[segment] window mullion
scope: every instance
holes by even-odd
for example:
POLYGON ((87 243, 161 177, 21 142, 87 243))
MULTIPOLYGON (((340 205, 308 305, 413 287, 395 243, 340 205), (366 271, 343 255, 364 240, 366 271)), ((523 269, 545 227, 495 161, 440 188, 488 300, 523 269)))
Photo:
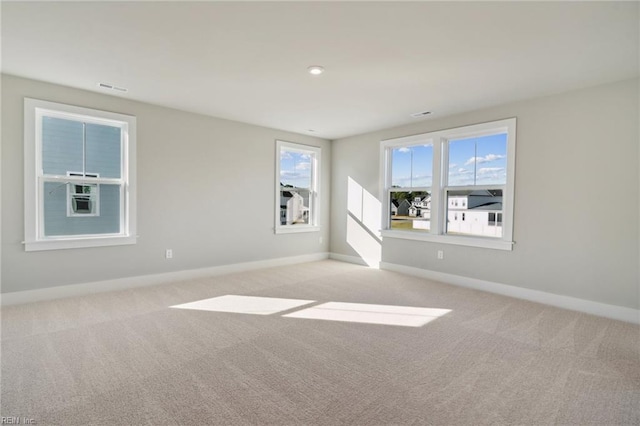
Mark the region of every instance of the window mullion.
POLYGON ((383 198, 381 203, 383 207, 381 229, 390 229, 391 209, 391 195, 393 191, 392 184, 391 170, 392 160, 391 155, 392 151, 392 147, 385 147, 382 153, 383 159, 382 168, 381 173, 382 173, 384 182, 383 187, 383 198))
POLYGON ((436 213, 432 217, 432 226, 430 230, 430 234, 442 234, 444 212, 442 206, 442 202, 443 196, 442 189, 445 170, 444 164, 446 164, 444 159, 447 155, 447 151, 441 138, 435 137, 433 144, 434 153, 433 158, 433 163, 432 202, 432 209, 431 211, 436 213))
POLYGON ((82 173, 83 177, 86 177, 86 123, 82 122, 83 130, 82 151, 82 173))
POLYGON ((36 186, 37 193, 36 195, 37 199, 37 225, 36 234, 38 239, 42 239, 44 236, 44 184, 45 180, 44 180, 43 176, 37 176, 37 188, 36 186))
POLYGON ((83 184, 81 183, 90 184, 105 184, 122 185, 126 182, 124 179, 110 178, 92 178, 85 178, 78 176, 72 176, 50 175, 40 175, 38 177, 47 181, 54 182, 72 183, 83 184))

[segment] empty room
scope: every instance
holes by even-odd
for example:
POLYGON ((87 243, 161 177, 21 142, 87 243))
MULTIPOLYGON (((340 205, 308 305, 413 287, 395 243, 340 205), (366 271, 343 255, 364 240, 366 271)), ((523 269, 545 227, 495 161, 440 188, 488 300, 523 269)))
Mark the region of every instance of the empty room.
POLYGON ((609 2, 145 1, 1 1, 1 30, 0 425, 639 425, 640 414, 640 2, 609 2))

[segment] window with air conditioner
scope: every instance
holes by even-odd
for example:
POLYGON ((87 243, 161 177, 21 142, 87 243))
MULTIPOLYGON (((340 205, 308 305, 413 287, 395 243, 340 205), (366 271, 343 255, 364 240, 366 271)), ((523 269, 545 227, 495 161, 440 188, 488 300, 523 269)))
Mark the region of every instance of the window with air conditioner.
POLYGON ((32 99, 25 99, 25 247, 27 251, 126 244, 135 244, 135 117, 80 107, 32 99))

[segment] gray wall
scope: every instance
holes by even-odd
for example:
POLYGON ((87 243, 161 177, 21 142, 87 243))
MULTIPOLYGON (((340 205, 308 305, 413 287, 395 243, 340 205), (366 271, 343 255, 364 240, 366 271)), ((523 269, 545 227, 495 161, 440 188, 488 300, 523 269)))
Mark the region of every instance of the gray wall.
POLYGON ((497 107, 439 119, 423 120, 413 125, 390 129, 334 141, 332 149, 332 206, 331 251, 338 254, 363 258, 381 252, 381 261, 468 277, 631 308, 640 308, 638 264, 639 254, 639 129, 638 80, 631 80, 497 107), (506 118, 517 116, 517 140, 515 196, 514 250, 510 252, 387 238, 381 243, 370 230, 363 232, 354 225, 367 225, 354 220, 348 209, 348 188, 359 187, 379 198, 379 142, 385 139, 506 118), (445 260, 436 260, 436 251, 444 250, 445 260))
POLYGON ((139 103, 116 97, 4 75, 2 81, 2 293, 136 276, 323 252, 328 251, 329 228, 330 174, 331 143, 326 140, 139 103), (24 252, 23 168, 23 97, 28 97, 133 115, 137 116, 138 241, 137 245, 33 252, 24 252), (275 194, 275 139, 323 147, 322 187, 324 202, 321 209, 321 233, 274 234, 275 194), (163 254, 166 248, 173 248, 174 258, 166 261, 163 254))

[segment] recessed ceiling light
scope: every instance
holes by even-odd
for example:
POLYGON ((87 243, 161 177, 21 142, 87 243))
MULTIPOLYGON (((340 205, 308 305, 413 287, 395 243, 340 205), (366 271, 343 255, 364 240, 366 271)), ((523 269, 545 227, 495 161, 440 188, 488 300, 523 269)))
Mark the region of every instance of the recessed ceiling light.
POLYGON ((429 115, 433 112, 429 111, 421 111, 423 112, 419 112, 411 114, 409 115, 412 117, 417 118, 429 115))
POLYGON ((309 66, 308 68, 308 72, 313 75, 319 75, 323 73, 324 73, 325 70, 324 67, 315 65, 313 66, 309 66))

